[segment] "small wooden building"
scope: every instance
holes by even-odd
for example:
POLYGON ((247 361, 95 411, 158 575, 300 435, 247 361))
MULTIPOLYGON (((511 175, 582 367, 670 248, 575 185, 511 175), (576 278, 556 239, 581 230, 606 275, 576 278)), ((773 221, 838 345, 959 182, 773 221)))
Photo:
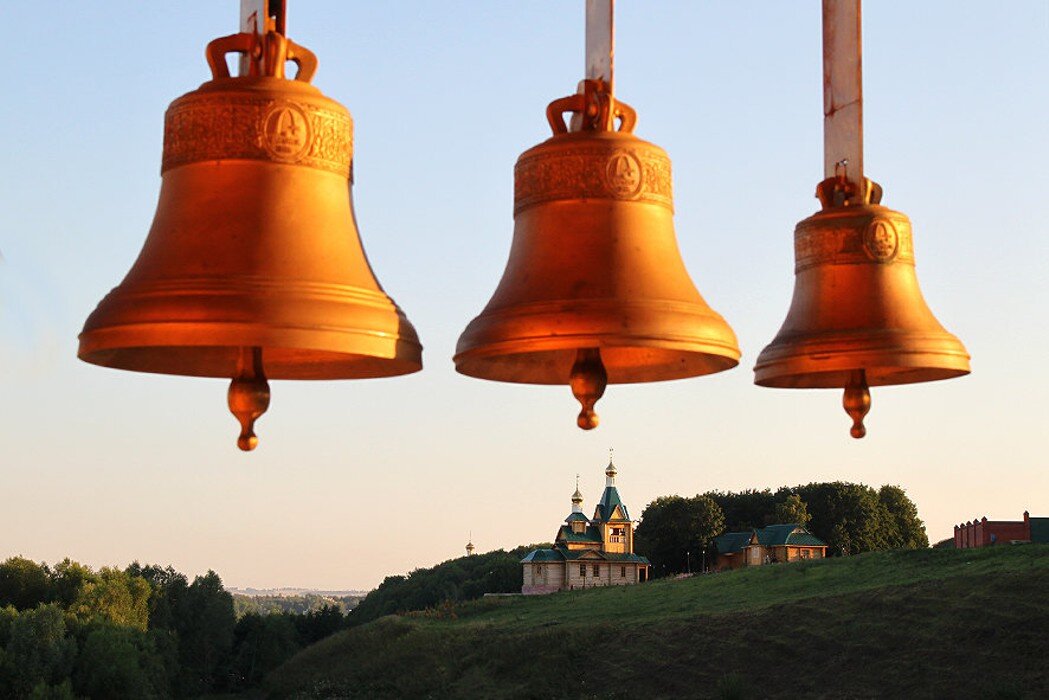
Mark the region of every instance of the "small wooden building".
POLYGON ((826 556, 827 544, 797 524, 773 524, 764 528, 723 534, 714 540, 718 552, 715 566, 716 570, 728 570, 748 566, 822 558, 826 556))

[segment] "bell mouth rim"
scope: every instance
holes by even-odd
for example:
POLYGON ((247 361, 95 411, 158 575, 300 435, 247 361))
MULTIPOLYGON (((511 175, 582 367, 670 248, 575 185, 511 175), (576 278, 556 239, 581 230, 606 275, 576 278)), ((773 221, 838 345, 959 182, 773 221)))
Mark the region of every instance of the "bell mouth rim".
POLYGON ((578 350, 598 348, 608 376, 608 384, 628 384, 685 379, 723 372, 739 366, 740 354, 737 347, 715 343, 669 342, 665 339, 646 339, 634 338, 624 342, 601 341, 593 336, 561 337, 553 339, 515 340, 457 352, 453 358, 456 372, 470 377, 517 384, 567 385, 578 350), (644 358, 643 362, 635 362, 638 357, 644 358))
MULTIPOLYGON (((309 380, 363 379, 401 376, 422 370, 421 344, 403 339, 388 339, 393 350, 383 355, 363 352, 338 351, 315 347, 306 348, 287 345, 263 345, 263 371, 269 380, 309 380)), ((237 374, 237 360, 243 348, 253 345, 211 344, 141 344, 116 347, 86 347, 82 336, 78 358, 88 363, 113 369, 146 373, 207 378, 231 378, 237 374)))
POLYGON ((854 373, 863 369, 868 386, 887 386, 939 381, 971 374, 970 356, 959 341, 956 348, 885 349, 860 351, 825 350, 819 353, 800 354, 796 353, 780 357, 766 358, 766 350, 760 355, 754 369, 754 383, 759 386, 784 389, 801 388, 844 388, 849 384, 854 373), (819 359, 820 354, 828 359, 819 359))
POLYGON ((237 321, 135 322, 86 327, 79 336, 78 358, 88 363, 123 370, 183 376, 230 377, 236 374, 242 349, 252 347, 263 348, 263 371, 270 379, 337 379, 374 378, 414 373, 422 368, 422 346, 410 321, 397 309, 380 327, 297 325, 237 321))
POLYGON ((772 376, 755 377, 754 384, 765 388, 788 389, 842 389, 848 386, 853 373, 860 370, 865 371, 868 387, 885 386, 892 386, 940 381, 966 376, 971 373, 971 369, 939 367, 902 367, 852 366, 844 369, 818 372, 778 373, 772 376))

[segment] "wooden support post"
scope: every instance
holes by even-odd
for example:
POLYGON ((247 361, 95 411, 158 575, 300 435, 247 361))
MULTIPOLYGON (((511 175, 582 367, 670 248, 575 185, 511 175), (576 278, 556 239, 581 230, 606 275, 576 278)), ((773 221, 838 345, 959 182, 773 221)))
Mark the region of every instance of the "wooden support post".
MULTIPOLYGON (((240 0, 240 17, 239 32, 254 34, 261 38, 268 31, 272 30, 286 36, 286 0, 240 0)), ((241 55, 239 65, 238 75, 244 76, 250 74, 252 57, 245 55, 241 55)))
MULTIPOLYGON (((613 95, 614 79, 614 0, 585 0, 585 79, 603 81, 609 95, 613 95)), ((569 127, 570 131, 579 131, 582 125, 582 116, 576 112, 570 119, 569 127)), ((584 88, 581 80, 576 90, 581 94, 584 88)))
POLYGON ((587 79, 602 80, 606 85, 609 93, 613 93, 614 41, 614 0, 586 0, 586 18, 585 75, 587 79))
POLYGON ((843 176, 861 193, 864 188, 862 109, 862 81, 861 0, 822 0, 824 92, 824 153, 825 157, 824 178, 843 176))

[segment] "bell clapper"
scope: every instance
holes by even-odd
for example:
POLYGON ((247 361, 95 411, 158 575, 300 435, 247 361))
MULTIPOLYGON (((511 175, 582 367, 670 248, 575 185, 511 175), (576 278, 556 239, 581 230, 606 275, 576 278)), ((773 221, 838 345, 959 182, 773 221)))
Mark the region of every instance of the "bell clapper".
POLYGON ((240 423, 241 431, 236 444, 243 451, 251 451, 258 445, 258 439, 254 432, 254 422, 269 408, 270 398, 270 389, 262 368, 262 349, 258 347, 242 347, 238 364, 238 373, 231 381, 228 391, 228 403, 230 410, 240 423))
POLYGON ((866 434, 866 429, 863 423, 863 419, 869 411, 871 406, 871 397, 864 370, 854 370, 844 391, 843 406, 846 412, 854 420, 850 432, 851 436, 856 439, 863 438, 866 434))
POLYGON ((599 425, 599 417, 593 410, 596 403, 603 395, 607 384, 607 372, 601 360, 599 348, 584 348, 578 350, 569 378, 569 383, 574 396, 582 404, 582 409, 577 418, 577 426, 584 430, 591 430, 599 425))

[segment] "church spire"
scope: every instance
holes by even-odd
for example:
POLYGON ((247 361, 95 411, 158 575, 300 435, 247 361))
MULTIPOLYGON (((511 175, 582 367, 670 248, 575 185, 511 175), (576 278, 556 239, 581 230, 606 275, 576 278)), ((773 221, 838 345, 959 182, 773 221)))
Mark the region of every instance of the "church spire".
POLYGON ((572 506, 572 513, 582 513, 581 505, 583 501, 583 497, 579 489, 579 473, 576 476, 576 488, 571 498, 572 506))
POLYGON ((613 454, 613 448, 609 448, 609 463, 605 470, 606 480, 606 488, 615 487, 615 478, 617 474, 617 469, 614 464, 612 456, 613 454))
POLYGON ((601 498, 596 507, 592 521, 603 522, 608 522, 614 519, 618 521, 629 521, 630 519, 616 487, 615 481, 618 471, 612 459, 612 450, 609 449, 610 457, 608 465, 605 470, 606 482, 601 498), (617 516, 617 507, 620 511, 617 516))

